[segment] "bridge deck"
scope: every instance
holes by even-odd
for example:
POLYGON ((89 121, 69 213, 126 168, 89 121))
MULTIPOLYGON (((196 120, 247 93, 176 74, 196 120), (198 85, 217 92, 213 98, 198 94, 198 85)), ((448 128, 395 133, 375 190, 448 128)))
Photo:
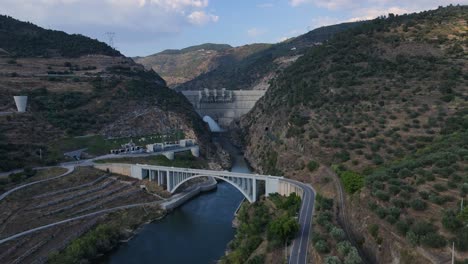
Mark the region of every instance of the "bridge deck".
POLYGON ((254 178, 259 180, 272 179, 282 179, 285 177, 279 176, 263 175, 255 174, 241 173, 225 171, 218 171, 198 169, 181 168, 175 167, 171 167, 154 165, 140 164, 135 164, 145 169, 162 170, 177 172, 186 172, 193 173, 198 175, 215 176, 225 176, 230 177, 247 178, 251 179, 254 178))

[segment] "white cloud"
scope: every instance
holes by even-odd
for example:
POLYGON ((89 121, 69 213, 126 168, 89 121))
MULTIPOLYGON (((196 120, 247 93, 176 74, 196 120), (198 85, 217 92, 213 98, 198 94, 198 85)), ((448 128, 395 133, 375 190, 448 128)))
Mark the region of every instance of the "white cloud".
POLYGON ((185 27, 191 25, 204 25, 208 23, 218 21, 219 17, 215 14, 207 13, 209 2, 208 0, 0 0, 0 7, 1 13, 10 15, 16 18, 33 22, 42 26, 60 28, 67 28, 67 25, 79 26, 83 28, 88 27, 110 27, 118 29, 124 29, 150 33, 180 32, 185 27))
POLYGON ((337 23, 343 22, 342 19, 336 18, 337 17, 323 16, 319 16, 321 17, 316 17, 312 19, 310 27, 312 29, 330 25, 339 24, 337 23))
POLYGON ((319 7, 322 7, 327 9, 334 10, 347 7, 352 6, 359 1, 345 0, 289 0, 289 2, 291 6, 296 7, 305 4, 313 4, 319 7))
POLYGON ((191 24, 198 25, 204 25, 210 22, 217 22, 219 19, 219 17, 215 15, 205 13, 204 11, 194 11, 189 15, 187 16, 188 20, 191 24))
POLYGON ((402 9, 410 10, 412 12, 420 11, 424 10, 437 8, 439 6, 445 6, 451 4, 468 4, 468 0, 395 0, 289 0, 289 4, 294 7, 296 7, 307 4, 322 8, 330 10, 346 10, 354 13, 358 9, 373 9, 380 10, 387 9, 391 7, 396 7, 402 9))
POLYGON ((399 15, 407 13, 411 13, 412 11, 403 8, 397 7, 392 7, 384 9, 372 8, 364 8, 354 12, 354 14, 359 14, 359 16, 350 18, 348 21, 356 21, 373 19, 383 15, 387 15, 390 13, 397 14, 399 15))

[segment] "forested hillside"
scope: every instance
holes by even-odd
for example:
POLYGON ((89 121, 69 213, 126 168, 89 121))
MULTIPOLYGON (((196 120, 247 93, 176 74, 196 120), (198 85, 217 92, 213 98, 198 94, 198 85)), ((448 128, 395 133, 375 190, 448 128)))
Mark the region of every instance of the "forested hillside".
MULTIPOLYGON (((450 6, 416 14, 396 16, 392 14, 367 22, 340 33, 322 45, 308 49, 306 53, 277 77, 264 97, 240 124, 245 136, 246 154, 254 167, 265 173, 279 174, 313 183, 320 189, 330 183, 331 177, 318 177, 317 163, 334 169, 347 193, 348 214, 359 243, 375 262, 386 264, 397 257, 405 263, 427 263, 428 259, 441 264, 450 257, 449 244, 455 241, 459 259, 467 258, 468 233, 461 227, 467 224, 463 212, 459 212, 460 200, 466 196, 467 176, 466 142, 468 125, 468 63, 468 6, 450 6)), ((337 252, 322 252, 323 257, 337 252)))
POLYGON ((277 71, 287 66, 298 58, 308 48, 312 46, 319 45, 337 33, 360 24, 362 22, 356 22, 352 23, 346 23, 318 28, 305 34, 274 45, 264 47, 264 48, 252 53, 241 60, 223 64, 218 67, 199 76, 190 81, 179 85, 176 89, 185 90, 194 90, 206 88, 219 88, 223 87, 229 89, 265 89, 269 86, 269 82, 277 73, 277 71))
POLYGON ((207 143, 208 134, 204 123, 194 111, 191 105, 183 96, 167 87, 165 82, 154 70, 148 70, 103 43, 81 36, 43 29, 34 25, 3 16, 0 20, 0 48, 8 51, 0 57, 0 112, 7 112, 0 115, 0 171, 6 171, 27 165, 52 164, 63 158, 63 153, 54 148, 54 142, 67 138, 74 142, 76 136, 93 135, 108 138, 180 133, 187 137, 198 139, 201 144, 207 143), (29 95, 27 113, 17 115, 13 99, 14 95, 29 95))
MULTIPOLYGON (((270 47, 270 44, 258 44, 246 45, 234 48, 226 44, 215 44, 208 43, 189 47, 179 50, 166 50, 156 54, 144 57, 136 57, 135 61, 143 65, 148 69, 152 69, 159 73, 167 82, 170 87, 174 87, 190 81, 199 76, 215 69, 229 65, 235 64, 249 56, 270 47)), ((206 88, 212 88, 208 86, 206 88)))
POLYGON ((23 22, 7 16, 0 15, 0 47, 11 55, 18 57, 48 57, 53 56, 76 57, 91 54, 96 54, 112 56, 122 56, 118 51, 110 47, 106 44, 84 36, 75 34, 71 35, 61 31, 47 30, 30 23, 23 22))

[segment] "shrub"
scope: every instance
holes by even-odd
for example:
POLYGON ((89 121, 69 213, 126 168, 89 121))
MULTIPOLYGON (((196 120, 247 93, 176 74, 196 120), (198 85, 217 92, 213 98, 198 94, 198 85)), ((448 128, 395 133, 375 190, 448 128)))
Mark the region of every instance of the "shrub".
POLYGON ((324 197, 319 194, 318 193, 316 198, 317 204, 317 209, 320 210, 331 210, 333 207, 333 199, 331 199, 324 197))
POLYGON ((455 245, 458 250, 463 251, 467 251, 468 249, 468 227, 465 227, 463 228, 457 232, 455 239, 455 245))
POLYGON ((343 229, 337 227, 333 227, 330 233, 333 238, 337 241, 341 241, 345 239, 346 237, 346 235, 343 229))
POLYGON ((348 254, 352 247, 351 243, 348 241, 344 241, 337 243, 336 247, 339 254, 344 257, 345 256, 348 254))
POLYGON ((251 258, 247 263, 248 264, 261 264, 265 263, 265 255, 261 254, 259 255, 257 255, 251 258))
POLYGON ((395 207, 403 209, 404 208, 408 207, 408 202, 405 200, 398 198, 394 198, 396 199, 392 199, 391 202, 395 207))
POLYGON ((342 263, 340 259, 336 256, 327 256, 324 261, 325 264, 340 264, 342 263))
POLYGON ((427 206, 427 203, 420 199, 413 199, 410 203, 412 209, 416 210, 417 211, 421 211, 426 210, 427 206))
POLYGON ((316 250, 320 253, 328 253, 330 251, 329 246, 326 240, 321 240, 317 241, 314 245, 316 250))
POLYGON ((378 217, 382 219, 386 217, 388 213, 387 211, 388 210, 384 208, 379 206, 375 211, 375 212, 378 216, 378 217))
POLYGON ((368 229, 369 229, 369 233, 371 234, 374 239, 376 239, 378 235, 379 227, 377 224, 371 224, 368 229))
POLYGON ((453 232, 454 231, 458 230, 459 228, 463 227, 463 223, 458 219, 456 213, 452 210, 448 210, 443 212, 442 223, 443 227, 453 232))
POLYGON ((396 223, 396 227, 398 231, 401 235, 406 235, 406 234, 410 228, 410 226, 406 220, 401 220, 396 223))
POLYGON ((347 192, 352 194, 360 190, 364 185, 364 177, 361 175, 355 172, 351 171, 346 171, 339 173, 339 174, 343 184, 346 191, 347 192))
POLYGON ((387 215, 385 219, 387 222, 393 225, 394 224, 398 221, 398 219, 391 215, 387 215))
POLYGON ((390 197, 388 193, 384 191, 380 190, 377 191, 373 194, 378 198, 383 201, 388 201, 390 197))
POLYGON ((311 160, 307 165, 308 170, 311 172, 315 171, 319 166, 319 163, 313 160, 311 160))
POLYGON ((361 264, 362 262, 362 260, 359 255, 356 249, 356 248, 353 247, 350 251, 346 256, 344 262, 344 264, 361 264))
POLYGON ((323 212, 319 213, 316 219, 316 222, 320 225, 324 227, 327 225, 328 222, 329 224, 332 218, 332 213, 327 211, 328 212, 323 212))
POLYGON ((444 237, 440 235, 437 233, 430 233, 426 235, 425 235, 420 238, 420 243, 426 246, 434 248, 440 248, 445 246, 447 242, 444 237))
POLYGON ((296 219, 287 215, 284 215, 274 220, 269 224, 268 229, 268 237, 273 240, 277 240, 284 241, 291 239, 292 239, 299 229, 299 225, 296 219))

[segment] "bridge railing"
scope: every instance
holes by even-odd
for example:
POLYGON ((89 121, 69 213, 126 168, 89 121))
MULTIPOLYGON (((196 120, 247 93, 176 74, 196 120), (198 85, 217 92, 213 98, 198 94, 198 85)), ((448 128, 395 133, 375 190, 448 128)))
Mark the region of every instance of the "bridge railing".
POLYGON ((238 172, 220 171, 209 170, 197 169, 193 169, 185 168, 171 167, 154 165, 142 164, 137 164, 133 166, 139 166, 146 169, 146 168, 156 170, 165 170, 177 172, 186 172, 199 174, 208 175, 226 176, 246 178, 250 178, 263 179, 267 178, 276 179, 282 179, 285 177, 280 176, 262 175, 258 174, 236 173, 238 172))

